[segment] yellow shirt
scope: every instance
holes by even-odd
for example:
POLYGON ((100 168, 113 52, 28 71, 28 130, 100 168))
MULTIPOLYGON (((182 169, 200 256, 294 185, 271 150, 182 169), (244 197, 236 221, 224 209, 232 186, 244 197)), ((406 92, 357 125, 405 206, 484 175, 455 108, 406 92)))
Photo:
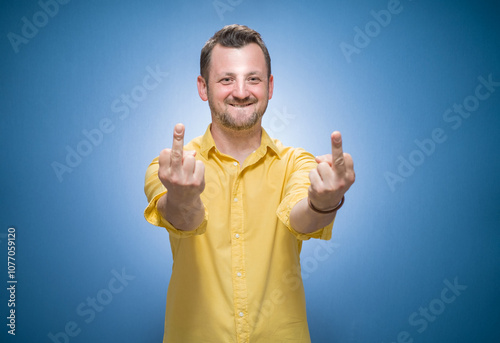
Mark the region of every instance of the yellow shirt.
POLYGON ((317 165, 312 155, 299 148, 284 147, 278 140, 272 140, 263 129, 260 147, 246 158, 243 165, 217 150, 209 126, 205 134, 187 144, 184 149, 197 151, 196 158, 204 162, 206 188, 201 196, 205 209, 205 219, 197 229, 188 232, 177 230, 158 213, 157 201, 167 191, 157 177, 158 157, 153 160, 146 172, 145 191, 149 204, 145 211, 145 218, 154 225, 165 227, 169 231, 173 260, 172 273, 167 295, 164 342, 172 343, 219 343, 310 342, 306 313, 304 292, 300 269, 300 253, 303 240, 311 238, 330 239, 333 223, 324 228, 309 234, 300 234, 291 227, 289 217, 291 209, 300 200, 306 197, 309 184, 309 171, 317 165))

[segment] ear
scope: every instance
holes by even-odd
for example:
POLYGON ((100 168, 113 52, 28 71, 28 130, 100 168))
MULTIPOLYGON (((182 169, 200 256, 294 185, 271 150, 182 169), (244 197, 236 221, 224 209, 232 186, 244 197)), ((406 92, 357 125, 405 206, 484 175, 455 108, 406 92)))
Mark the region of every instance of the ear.
POLYGON ((201 75, 197 77, 197 84, 198 92, 200 97, 203 101, 207 101, 208 100, 207 85, 205 80, 201 75))
POLYGON ((273 95, 274 83, 274 79, 273 75, 270 75, 269 80, 269 95, 268 99, 270 100, 271 99, 273 95))

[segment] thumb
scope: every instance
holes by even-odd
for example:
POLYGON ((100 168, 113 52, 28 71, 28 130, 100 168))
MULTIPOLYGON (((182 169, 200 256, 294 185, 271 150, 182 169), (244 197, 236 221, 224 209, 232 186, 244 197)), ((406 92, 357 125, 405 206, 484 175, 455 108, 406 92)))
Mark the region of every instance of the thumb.
POLYGON ((332 165, 332 160, 331 155, 327 154, 326 155, 316 156, 315 159, 318 164, 324 162, 328 163, 331 167, 332 165))
POLYGON ((186 150, 184 151, 183 152, 183 161, 186 156, 190 156, 195 157, 196 155, 196 151, 194 150, 186 150))

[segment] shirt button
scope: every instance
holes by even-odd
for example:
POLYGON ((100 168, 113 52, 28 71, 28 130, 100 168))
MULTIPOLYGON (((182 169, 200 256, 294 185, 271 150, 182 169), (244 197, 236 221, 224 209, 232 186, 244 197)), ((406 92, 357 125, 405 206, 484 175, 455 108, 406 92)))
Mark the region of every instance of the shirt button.
POLYGON ((234 198, 234 202, 237 202, 238 200, 238 198, 234 198))
POLYGON ((241 272, 238 272, 237 275, 239 277, 243 276, 242 275, 241 272))
POLYGON ((242 317, 244 316, 244 313, 243 312, 239 312, 239 316, 242 317))
POLYGON ((236 166, 239 164, 237 162, 233 162, 233 165, 236 166))
POLYGON ((237 232, 235 235, 235 238, 239 238, 240 236, 237 232))

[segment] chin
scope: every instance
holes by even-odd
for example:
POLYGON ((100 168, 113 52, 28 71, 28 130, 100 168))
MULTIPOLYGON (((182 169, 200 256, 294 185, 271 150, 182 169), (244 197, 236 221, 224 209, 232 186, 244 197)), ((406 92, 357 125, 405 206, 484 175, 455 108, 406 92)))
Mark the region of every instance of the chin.
POLYGON ((240 121, 234 120, 234 118, 230 116, 228 116, 218 117, 219 121, 225 128, 230 129, 236 131, 243 131, 252 129, 258 126, 261 117, 254 113, 248 118, 244 121, 240 121))

